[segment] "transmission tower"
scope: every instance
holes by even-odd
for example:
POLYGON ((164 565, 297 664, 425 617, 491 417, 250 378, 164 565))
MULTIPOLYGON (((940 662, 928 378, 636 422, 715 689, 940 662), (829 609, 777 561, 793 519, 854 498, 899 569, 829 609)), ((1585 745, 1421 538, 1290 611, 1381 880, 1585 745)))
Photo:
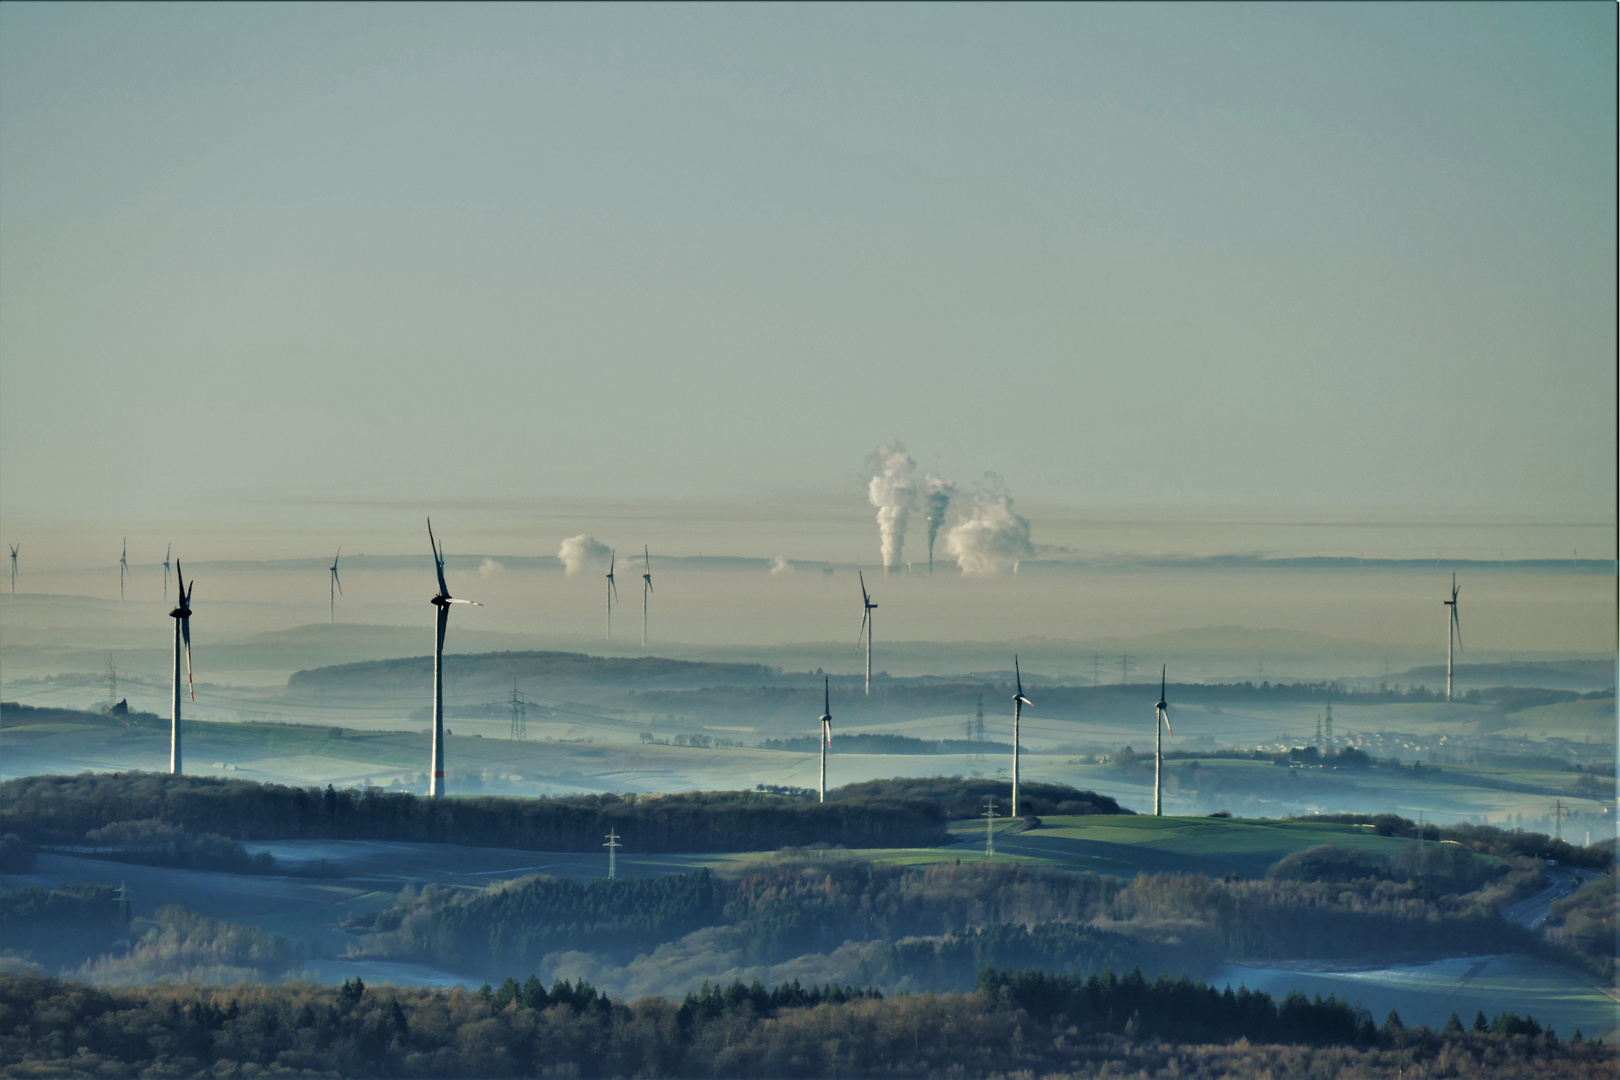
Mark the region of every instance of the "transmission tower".
POLYGON ((610 833, 607 836, 604 846, 608 851, 609 855, 608 868, 608 880, 614 880, 616 876, 616 852, 622 846, 619 842, 619 838, 614 830, 610 829, 610 833))
POLYGON ((1322 717, 1319 713, 1316 719, 1315 745, 1321 755, 1324 751, 1322 717))
POLYGON ((1121 654, 1122 676, 1122 685, 1128 684, 1128 675, 1131 658, 1128 654, 1121 654))
POLYGON ((119 931, 120 940, 127 941, 129 937, 132 914, 132 908, 126 883, 122 881, 115 897, 115 901, 118 905, 119 931))
POLYGON ((983 746, 985 735, 985 729, 983 697, 979 694, 975 718, 973 722, 973 739, 975 744, 974 755, 975 763, 982 766, 984 759, 984 750, 983 746))
POLYGON ((1561 799, 1557 799, 1553 813, 1555 824, 1555 840, 1561 840, 1561 824, 1563 819, 1568 816, 1569 811, 1563 807, 1561 799))
POLYGON ((1327 745, 1330 750, 1333 746, 1334 742, 1333 721, 1331 708, 1331 701, 1326 706, 1326 711, 1324 723, 1324 733, 1327 745))
POLYGON ((117 677, 111 653, 109 653, 106 677, 107 695, 107 710, 110 712, 117 702, 117 677))
POLYGON ((514 682, 512 696, 509 702, 511 709, 511 739, 515 741, 526 741, 526 701, 514 682))
POLYGON ((994 856, 994 844, 993 823, 997 816, 994 796, 986 796, 986 809, 983 815, 986 820, 986 842, 985 852, 987 856, 994 856))

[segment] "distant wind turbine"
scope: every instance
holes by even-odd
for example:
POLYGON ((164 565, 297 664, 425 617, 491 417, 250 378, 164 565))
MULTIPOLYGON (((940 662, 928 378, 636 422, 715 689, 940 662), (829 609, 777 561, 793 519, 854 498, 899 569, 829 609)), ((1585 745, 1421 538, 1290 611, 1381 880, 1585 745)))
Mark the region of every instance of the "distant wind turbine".
POLYGON ((824 711, 820 718, 821 729, 819 801, 824 803, 826 792, 826 762, 832 736, 830 709, 830 677, 824 675, 824 711))
POLYGON ((18 570, 18 553, 20 549, 20 543, 10 545, 11 579, 11 592, 14 597, 18 570))
POLYGON ((175 621, 174 654, 174 672, 171 715, 171 749, 170 772, 179 776, 183 771, 181 729, 182 699, 180 679, 182 649, 184 650, 187 686, 191 700, 195 701, 192 683, 191 647, 189 620, 192 613, 190 606, 192 587, 186 586, 178 559, 175 563, 175 575, 178 587, 178 606, 169 613, 175 621))
POLYGON ((648 598, 653 591, 650 570, 650 555, 647 548, 644 544, 644 572, 642 576, 644 584, 644 607, 643 630, 641 646, 644 651, 647 647, 648 611, 648 598))
POLYGON ((125 587, 125 581, 128 573, 127 556, 127 537, 125 537, 123 543, 123 548, 120 560, 120 599, 121 607, 124 601, 125 587))
POLYGON ((860 631, 857 638, 857 647, 859 647, 864 634, 866 645, 865 694, 869 697, 872 668, 872 634, 873 618, 871 613, 878 607, 864 586, 864 574, 858 571, 863 599, 863 618, 860 631))
POLYGON ((329 624, 335 624, 335 595, 341 594, 342 590, 338 570, 338 564, 341 553, 341 546, 340 546, 329 569, 329 624))
POLYGON ((1162 760, 1162 743, 1163 731, 1168 729, 1173 737, 1173 730, 1170 725, 1166 695, 1166 684, 1167 664, 1161 669, 1161 694, 1155 706, 1156 718, 1154 814, 1159 817, 1162 813, 1162 789, 1161 782, 1162 760))
POLYGON ((456 603, 484 606, 479 602, 451 597, 445 580, 443 551, 434 538, 429 517, 428 527, 435 563, 439 592, 430 602, 437 607, 433 689, 431 765, 429 798, 438 798, 444 796, 443 659, 443 648, 448 619, 449 606, 456 603))
POLYGON ((1453 675, 1453 643, 1459 652, 1462 647, 1458 608, 1458 595, 1460 590, 1456 583, 1456 576, 1454 572, 1450 598, 1442 602, 1450 609, 1448 617, 1448 646, 1446 680, 1446 699, 1449 703, 1452 699, 1453 675))
POLYGON ((1019 796, 1020 732, 1021 708, 1027 705, 1032 707, 1032 703, 1023 693, 1021 683, 1021 673, 1017 657, 1015 654, 1015 693, 1013 697, 1014 711, 1014 727, 1012 781, 1012 806, 1011 815, 1016 818, 1019 814, 1019 796))
POLYGON ((164 594, 166 595, 170 583, 171 573, 171 566, 172 544, 166 546, 166 552, 165 559, 163 563, 164 575, 164 594))
POLYGON ((617 596, 615 572, 616 560, 616 550, 610 553, 610 568, 606 575, 607 593, 607 620, 606 639, 611 641, 611 620, 613 603, 617 596))

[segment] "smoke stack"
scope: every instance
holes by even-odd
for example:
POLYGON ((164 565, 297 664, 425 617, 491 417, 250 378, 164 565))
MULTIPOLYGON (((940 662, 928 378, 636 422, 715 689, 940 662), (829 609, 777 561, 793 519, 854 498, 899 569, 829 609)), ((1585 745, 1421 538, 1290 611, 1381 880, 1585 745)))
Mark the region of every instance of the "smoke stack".
POLYGON ((910 475, 917 465, 900 443, 880 445, 869 462, 875 474, 868 484, 868 501, 878 510, 877 517, 880 534, 880 549, 885 572, 890 571, 900 560, 909 514, 917 507, 918 495, 910 475))
POLYGON ((925 516, 928 528, 929 573, 933 573, 933 557, 936 538, 943 524, 951 500, 956 490, 954 485, 941 477, 930 473, 925 476, 923 488, 923 500, 925 516))

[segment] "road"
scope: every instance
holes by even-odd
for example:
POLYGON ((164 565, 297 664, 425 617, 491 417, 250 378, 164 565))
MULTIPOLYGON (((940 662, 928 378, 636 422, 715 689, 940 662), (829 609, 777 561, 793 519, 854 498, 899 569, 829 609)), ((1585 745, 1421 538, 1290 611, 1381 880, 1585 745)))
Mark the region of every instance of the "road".
POLYGON ((1551 884, 1541 892, 1502 909, 1501 914, 1505 918, 1518 923, 1532 930, 1537 929, 1548 917, 1553 903, 1573 893, 1586 882, 1602 876, 1600 872, 1595 870, 1561 867, 1549 867, 1546 872, 1551 884))

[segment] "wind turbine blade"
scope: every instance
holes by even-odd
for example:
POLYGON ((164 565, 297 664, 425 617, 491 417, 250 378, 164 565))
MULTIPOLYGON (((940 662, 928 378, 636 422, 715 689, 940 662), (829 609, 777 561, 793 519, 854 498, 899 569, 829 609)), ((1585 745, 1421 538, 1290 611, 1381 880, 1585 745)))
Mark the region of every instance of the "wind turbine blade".
POLYGON ((1159 714, 1163 720, 1170 735, 1174 736, 1173 727, 1171 726, 1169 712, 1167 708, 1160 708, 1159 714))
POLYGON ((1460 627, 1460 617, 1458 613, 1458 607, 1453 603, 1452 610, 1452 621, 1457 637, 1457 646, 1459 651, 1463 650, 1462 637, 1460 627))
POLYGON ((465 604, 473 606, 484 606, 482 603, 460 598, 447 598, 447 603, 458 604, 465 604))
POLYGON ((337 587, 339 594, 343 593, 340 577, 334 568, 333 575, 333 579, 337 587))
POLYGON ((194 687, 192 671, 192 663, 191 642, 189 630, 189 617, 184 617, 180 620, 186 661, 188 689, 191 701, 195 701, 194 687))
POLYGON ((1161 701, 1165 700, 1166 683, 1167 673, 1167 665, 1163 665, 1161 672, 1161 701))
POLYGON ((827 714, 830 721, 830 675, 824 678, 824 713, 827 714))
POLYGON ((1021 672, 1017 655, 1015 653, 1015 675, 1017 696, 1022 699, 1021 676, 1021 672))
POLYGON ((441 595, 448 596, 449 592, 444 575, 444 562, 431 527, 431 519, 428 517, 428 530, 430 534, 430 545, 433 550, 437 578, 441 595))
POLYGON ((863 618, 861 626, 857 636, 857 646, 858 648, 866 632, 869 618, 869 610, 863 610, 863 618))

